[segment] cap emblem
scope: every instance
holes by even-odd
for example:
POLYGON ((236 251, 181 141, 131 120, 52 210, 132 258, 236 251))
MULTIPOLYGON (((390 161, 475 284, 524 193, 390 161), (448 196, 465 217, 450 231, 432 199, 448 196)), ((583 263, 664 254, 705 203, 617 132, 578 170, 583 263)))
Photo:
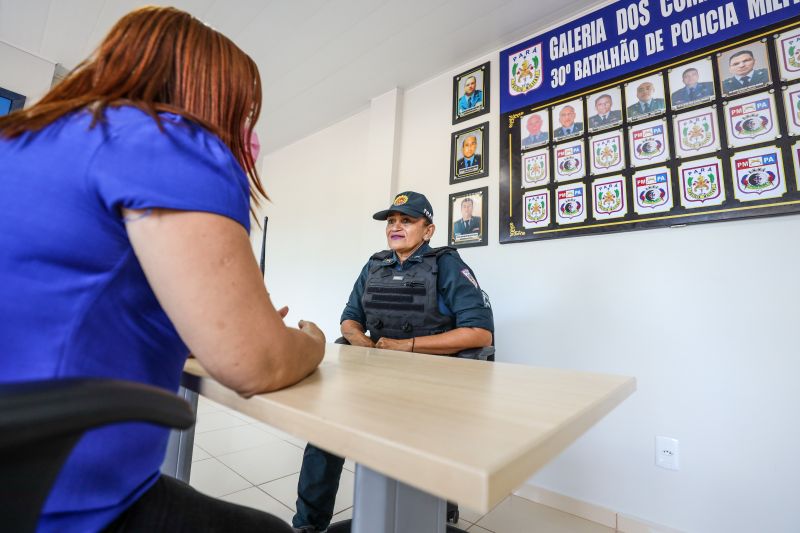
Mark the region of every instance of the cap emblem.
POLYGON ((408 202, 408 197, 409 196, 405 195, 400 194, 402 195, 397 195, 394 200, 393 205, 397 206, 405 204, 408 202))

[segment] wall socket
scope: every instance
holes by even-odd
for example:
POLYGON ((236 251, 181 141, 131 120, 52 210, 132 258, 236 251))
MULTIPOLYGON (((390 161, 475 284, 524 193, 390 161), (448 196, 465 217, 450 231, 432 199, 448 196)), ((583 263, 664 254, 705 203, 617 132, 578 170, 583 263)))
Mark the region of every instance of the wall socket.
POLYGON ((655 451, 655 465, 667 469, 676 470, 680 470, 679 451, 679 441, 674 438, 662 436, 656 436, 655 451))

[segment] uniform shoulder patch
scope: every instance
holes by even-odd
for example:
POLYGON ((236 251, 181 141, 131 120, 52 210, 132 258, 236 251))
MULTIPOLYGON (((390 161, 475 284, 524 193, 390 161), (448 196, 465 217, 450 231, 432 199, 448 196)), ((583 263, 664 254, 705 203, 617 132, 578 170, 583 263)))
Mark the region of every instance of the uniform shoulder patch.
POLYGON ((460 270, 460 272, 464 278, 465 278, 477 289, 479 288, 478 283, 477 281, 468 268, 463 268, 465 269, 460 270))

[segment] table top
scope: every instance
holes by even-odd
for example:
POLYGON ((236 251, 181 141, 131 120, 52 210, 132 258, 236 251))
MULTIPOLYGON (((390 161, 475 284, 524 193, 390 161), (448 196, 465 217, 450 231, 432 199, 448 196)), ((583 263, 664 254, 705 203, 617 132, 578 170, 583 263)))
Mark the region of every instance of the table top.
POLYGON ((636 390, 635 378, 629 377, 545 368, 328 344, 323 362, 315 373, 290 388, 245 399, 210 378, 197 361, 191 358, 185 365, 184 385, 217 402, 414 487, 485 513, 636 390))

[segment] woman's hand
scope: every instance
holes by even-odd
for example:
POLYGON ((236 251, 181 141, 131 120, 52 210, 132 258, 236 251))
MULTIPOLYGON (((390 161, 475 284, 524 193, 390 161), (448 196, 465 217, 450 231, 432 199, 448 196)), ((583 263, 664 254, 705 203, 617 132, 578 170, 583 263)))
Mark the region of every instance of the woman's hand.
POLYGON ((411 352, 414 345, 414 339, 394 339, 383 337, 375 344, 376 348, 400 351, 411 352))
POLYGON ((320 344, 323 345, 325 344, 325 337, 324 333, 320 330, 316 324, 310 321, 300 320, 298 324, 298 328, 320 344))

